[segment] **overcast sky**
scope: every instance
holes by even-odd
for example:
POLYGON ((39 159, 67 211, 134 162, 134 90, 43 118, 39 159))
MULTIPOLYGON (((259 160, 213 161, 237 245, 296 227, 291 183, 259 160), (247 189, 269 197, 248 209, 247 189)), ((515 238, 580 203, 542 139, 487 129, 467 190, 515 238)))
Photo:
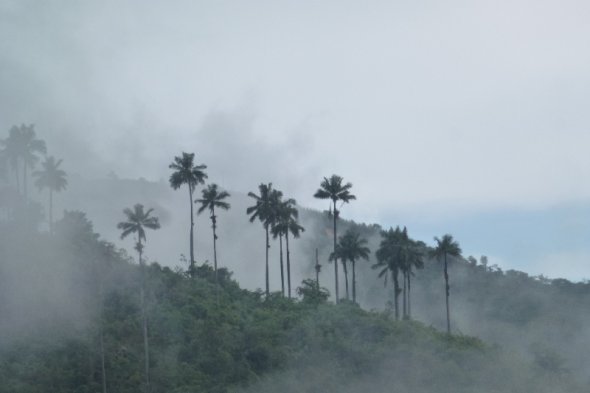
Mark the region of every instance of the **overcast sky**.
MULTIPOLYGON (((112 171, 123 177, 167 178, 170 159, 184 149, 209 166, 210 179, 237 191, 253 190, 259 182, 271 181, 305 205, 323 209, 326 205, 311 198, 322 177, 336 172, 353 183, 358 201, 346 207, 343 216, 382 224, 412 222, 424 237, 429 230, 453 230, 475 242, 478 227, 495 227, 495 210, 537 217, 566 205, 588 203, 590 192, 590 2, 569 0, 451 1, 173 1, 0 1, 0 128, 7 130, 12 124, 33 123, 69 170, 101 177, 112 171)), ((545 255, 577 255, 571 277, 589 277, 582 271, 590 249, 559 243, 545 255)), ((480 241, 479 245, 509 267, 516 254, 480 241)), ((535 234, 538 224, 520 229, 535 234)), ((565 234, 580 237, 579 226, 565 234)), ((578 217, 580 210, 569 210, 568 217, 578 217)))

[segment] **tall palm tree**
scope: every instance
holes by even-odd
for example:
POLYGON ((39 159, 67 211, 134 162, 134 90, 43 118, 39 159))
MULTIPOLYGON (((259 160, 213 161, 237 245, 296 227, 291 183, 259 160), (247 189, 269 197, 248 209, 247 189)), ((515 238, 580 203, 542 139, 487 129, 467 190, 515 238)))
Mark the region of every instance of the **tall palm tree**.
POLYGON ((399 295, 401 291, 399 284, 399 273, 401 269, 402 262, 401 255, 400 242, 401 232, 398 227, 395 231, 391 228, 386 231, 381 231, 382 240, 381 240, 379 248, 376 253, 378 263, 372 266, 373 269, 381 269, 378 276, 379 278, 384 277, 384 282, 387 286, 388 277, 388 273, 390 274, 394 285, 394 307, 396 320, 399 320, 399 295))
POLYGON ((140 300, 143 324, 144 350, 145 360, 145 377, 146 391, 150 393, 149 350, 148 327, 145 303, 145 265, 142 259, 142 253, 146 239, 145 228, 155 230, 161 228, 157 217, 151 215, 153 209, 144 210, 143 204, 135 204, 133 209, 127 208, 123 211, 127 220, 118 223, 117 228, 122 230, 121 239, 125 238, 131 234, 136 234, 136 244, 135 249, 138 253, 141 275, 140 300))
POLYGON ((408 250, 407 257, 406 265, 407 292, 407 316, 410 320, 412 315, 411 310, 411 277, 414 275, 413 270, 416 269, 424 269, 424 262, 423 243, 419 242, 415 242, 410 239, 410 246, 408 250))
POLYGON ((259 185, 259 196, 250 191, 247 195, 255 200, 255 204, 247 208, 246 213, 250 216, 249 221, 253 222, 258 219, 262 224, 265 230, 266 239, 265 254, 265 273, 266 295, 270 296, 269 281, 269 266, 268 257, 270 245, 269 242, 269 231, 276 218, 277 206, 282 196, 282 192, 272 189, 272 183, 259 185))
POLYGON ((437 237, 433 238, 437 243, 435 248, 431 251, 430 255, 440 261, 442 258, 444 261, 445 295, 446 301, 447 332, 449 335, 451 332, 450 319, 449 300, 450 292, 447 257, 449 256, 454 257, 459 257, 461 254, 461 249, 459 245, 450 234, 446 234, 440 239, 437 237))
POLYGON ((46 188, 49 190, 49 230, 51 234, 53 231, 53 192, 59 192, 65 189, 67 186, 66 172, 59 168, 62 162, 61 159, 56 161, 54 157, 50 156, 42 163, 43 169, 32 173, 36 177, 35 184, 39 190, 46 188))
POLYGON ((231 196, 227 191, 219 191, 218 184, 209 184, 207 188, 202 190, 202 198, 194 202, 202 204, 198 210, 198 214, 202 213, 204 210, 209 209, 210 213, 210 217, 212 222, 213 238, 214 264, 216 286, 218 286, 217 254, 216 247, 216 242, 217 238, 216 231, 217 223, 215 212, 215 208, 227 210, 232 206, 223 200, 231 196))
POLYGON ((348 229, 344 235, 339 238, 335 255, 331 255, 330 259, 335 259, 335 257, 339 258, 344 264, 347 261, 351 262, 352 268, 352 294, 353 302, 356 303, 356 270, 355 266, 357 261, 361 259, 368 260, 369 258, 370 251, 368 247, 366 247, 367 241, 366 239, 360 237, 360 234, 356 232, 352 229, 348 229))
MULTIPOLYGON (((298 222, 298 211, 296 207, 296 201, 290 197, 289 199, 282 201, 277 205, 276 218, 275 222, 272 228, 273 238, 279 237, 281 269, 281 281, 284 282, 283 271, 283 267, 282 238, 285 237, 287 270, 287 285, 288 297, 291 298, 291 272, 290 257, 289 234, 292 234, 294 238, 298 238, 304 229, 298 222)), ((284 283, 282 286, 284 292, 284 283)))
POLYGON ((296 201, 292 200, 294 205, 287 209, 288 214, 286 220, 286 230, 285 234, 287 257, 287 275, 288 293, 288 297, 291 298, 291 270, 290 257, 289 234, 291 234, 295 239, 299 238, 301 233, 305 231, 304 227, 299 224, 298 219, 298 211, 295 206, 295 202, 296 201))
POLYGON ((38 154, 46 154, 46 145, 43 140, 37 139, 36 134, 34 129, 34 125, 26 125, 22 124, 21 126, 15 126, 11 127, 8 138, 2 141, 5 153, 16 175, 17 189, 20 193, 19 162, 22 162, 23 168, 23 196, 27 199, 28 181, 27 175, 28 169, 33 167, 39 159, 38 154))
POLYGON ((189 274, 193 277, 195 273, 194 238, 194 225, 193 202, 193 193, 197 185, 203 184, 208 175, 203 171, 208 167, 205 165, 195 165, 194 160, 195 154, 183 152, 181 156, 175 156, 173 161, 168 167, 174 170, 170 177, 169 181, 172 188, 176 190, 185 184, 188 185, 190 209, 190 257, 189 274))
MULTIPOLYGON (((335 174, 328 178, 325 177, 321 183, 319 188, 314 195, 315 198, 322 199, 330 199, 333 204, 333 222, 334 252, 336 251, 337 241, 337 227, 336 223, 339 215, 339 211, 337 208, 337 202, 347 203, 357 198, 349 192, 352 187, 351 183, 342 184, 343 178, 335 174)), ((335 288, 336 304, 339 300, 338 266, 337 260, 334 261, 335 273, 335 288)))

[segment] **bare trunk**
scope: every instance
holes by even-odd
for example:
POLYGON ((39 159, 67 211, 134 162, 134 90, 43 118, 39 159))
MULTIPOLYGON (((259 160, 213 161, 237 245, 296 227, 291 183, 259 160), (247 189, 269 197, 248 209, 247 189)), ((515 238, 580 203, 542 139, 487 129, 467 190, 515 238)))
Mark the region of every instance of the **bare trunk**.
POLYGON ((445 283, 446 305, 447 329, 447 333, 450 334, 451 332, 450 320, 449 299, 450 292, 449 281, 447 262, 447 256, 445 252, 444 259, 444 271, 445 283))
POLYGON ((27 164, 25 160, 23 160, 23 165, 24 163, 23 170, 23 187, 25 203, 27 200, 28 193, 27 180, 27 164))
POLYGON ((219 295, 218 268, 217 262, 216 243, 217 238, 216 231, 216 218, 214 210, 214 206, 211 209, 211 215, 213 235, 213 240, 214 262, 215 283, 216 289, 216 300, 218 303, 219 299, 219 295))
POLYGON ((391 274, 393 275, 394 285, 394 299, 395 319, 399 321, 399 294, 400 292, 398 278, 398 271, 395 271, 391 274))
POLYGON ((190 276, 194 278, 195 271, 194 248, 194 235, 193 237, 194 229, 193 204, 193 199, 192 195, 193 191, 189 183, 189 188, 190 210, 190 263, 189 267, 190 271, 190 276))
POLYGON ((140 300, 142 317, 143 327, 144 354, 145 362, 145 378, 146 392, 149 393, 150 391, 150 379, 149 356, 149 350, 148 327, 147 314, 146 310, 145 299, 145 267, 142 259, 141 242, 139 242, 139 258, 141 275, 141 279, 140 300))
POLYGON ((266 264, 265 268, 266 272, 265 280, 266 288, 266 294, 267 298, 270 294, 269 287, 269 250, 270 246, 269 241, 269 236, 268 225, 265 225, 266 239, 266 248, 265 252, 266 256, 266 264))
POLYGON ((17 192, 20 196, 21 191, 20 188, 20 178, 19 169, 18 160, 17 158, 16 165, 14 168, 16 181, 17 192))
POLYGON ((105 364, 105 359, 104 336, 104 321, 103 316, 104 312, 103 289, 102 278, 101 276, 99 286, 99 298, 100 306, 99 314, 100 312, 99 329, 100 353, 101 359, 102 389, 103 393, 107 393, 106 369, 105 364))
POLYGON ((349 293, 348 273, 346 262, 346 260, 342 260, 341 262, 342 262, 345 279, 345 280, 346 300, 350 300, 349 293))
POLYGON ((285 293, 284 276, 284 271, 283 254, 282 239, 282 235, 279 235, 280 253, 280 263, 281 283, 281 289, 283 297, 284 297, 285 293))
POLYGON ((408 287, 408 295, 407 293, 408 299, 408 318, 411 319, 411 277, 411 269, 407 277, 408 287))
POLYGON ((317 247, 316 249, 316 264, 315 268, 316 272, 316 285, 319 292, 320 285, 319 282, 319 271, 320 273, 319 264, 319 252, 317 247))
POLYGON ((355 261, 354 259, 351 261, 352 265, 352 291, 353 301, 356 305, 356 278, 355 265, 355 261))
MULTIPOLYGON (((338 260, 336 256, 334 260, 335 276, 335 290, 336 304, 340 303, 339 302, 339 291, 338 268, 338 260)), ((334 255, 336 254, 337 238, 337 225, 336 227, 337 214, 336 201, 332 201, 334 202, 334 209, 333 213, 334 215, 333 219, 334 245, 334 255)))
POLYGON ((49 232, 50 234, 53 233, 53 216, 52 212, 53 208, 53 191, 50 187, 49 190, 49 232))
POLYGON ((291 298, 291 285, 290 264, 290 256, 289 241, 288 230, 285 235, 286 246, 287 266, 287 280, 288 294, 288 298, 291 298))
POLYGON ((406 277, 406 273, 407 272, 403 271, 403 309, 402 316, 403 314, 403 319, 406 319, 407 315, 407 294, 406 277))

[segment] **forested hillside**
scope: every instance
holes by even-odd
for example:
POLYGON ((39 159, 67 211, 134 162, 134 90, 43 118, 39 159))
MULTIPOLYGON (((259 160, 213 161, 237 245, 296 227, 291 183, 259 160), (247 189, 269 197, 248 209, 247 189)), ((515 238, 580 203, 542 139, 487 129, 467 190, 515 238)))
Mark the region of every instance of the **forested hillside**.
MULTIPOLYGON (((474 338, 459 335, 449 336, 419 322, 395 320, 390 312, 363 310, 349 301, 336 305, 326 302, 327 293, 309 281, 300 285, 298 300, 289 300, 274 292, 268 299, 262 293, 241 289, 225 269, 220 270, 220 291, 216 292, 213 270, 208 266, 199 266, 195 277, 154 263, 147 268, 146 296, 150 327, 152 386, 154 392, 298 391, 313 392, 353 392, 368 388, 374 391, 457 392, 538 392, 582 391, 554 356, 539 355, 536 359, 526 359, 509 346, 495 347, 474 338)), ((142 341, 139 297, 140 269, 126 254, 100 239, 83 213, 69 212, 56 225, 55 235, 30 231, 4 223, 1 227, 0 310, 2 314, 0 358, 0 392, 101 392, 103 369, 108 391, 137 392, 142 385, 142 341)))

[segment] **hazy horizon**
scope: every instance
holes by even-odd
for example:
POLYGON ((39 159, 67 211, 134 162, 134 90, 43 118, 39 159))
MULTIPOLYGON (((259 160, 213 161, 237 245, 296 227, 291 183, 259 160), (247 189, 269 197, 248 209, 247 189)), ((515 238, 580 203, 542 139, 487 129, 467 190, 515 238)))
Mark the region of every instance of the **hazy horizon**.
POLYGON ((311 197, 323 177, 336 173, 353 183, 358 200, 344 207, 342 217, 385 226, 403 224, 426 243, 445 232, 453 233, 468 254, 489 255, 491 264, 554 277, 558 271, 571 280, 588 278, 585 267, 590 258, 590 227, 582 220, 590 207, 589 158, 590 51, 590 5, 573 0, 536 2, 529 0, 494 4, 453 2, 444 5, 373 1, 365 3, 331 1, 306 5, 265 1, 212 3, 183 1, 173 3, 108 2, 90 3, 7 1, 0 3, 0 101, 0 130, 7 131, 14 124, 35 123, 39 137, 47 140, 51 154, 64 159, 64 170, 87 177, 104 177, 112 171, 123 178, 167 179, 169 162, 182 151, 195 151, 198 161, 208 165, 209 180, 242 193, 255 189, 260 182, 272 182, 304 206, 324 211, 326 204, 311 197))

